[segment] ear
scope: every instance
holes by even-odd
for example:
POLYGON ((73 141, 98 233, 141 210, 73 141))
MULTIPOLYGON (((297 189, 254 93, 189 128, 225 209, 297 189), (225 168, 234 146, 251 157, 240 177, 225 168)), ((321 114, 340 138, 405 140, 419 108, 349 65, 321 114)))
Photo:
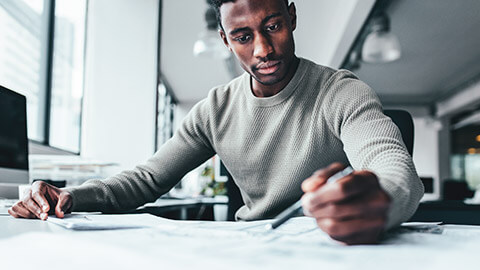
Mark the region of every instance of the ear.
POLYGON ((296 28, 297 17, 296 12, 296 8, 294 3, 293 2, 289 5, 288 9, 288 12, 290 16, 292 28, 292 30, 293 32, 296 28))
POLYGON ((231 51, 232 51, 232 50, 229 44, 225 33, 223 29, 219 29, 221 30, 218 30, 223 42, 227 48, 231 51))

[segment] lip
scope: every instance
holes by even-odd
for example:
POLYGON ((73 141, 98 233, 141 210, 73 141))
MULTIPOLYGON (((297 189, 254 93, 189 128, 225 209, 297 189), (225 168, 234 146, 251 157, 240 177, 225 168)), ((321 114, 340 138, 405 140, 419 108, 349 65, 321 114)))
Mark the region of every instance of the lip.
POLYGON ((276 72, 280 67, 280 61, 267 61, 256 66, 257 69, 260 74, 264 75, 268 75, 276 72))

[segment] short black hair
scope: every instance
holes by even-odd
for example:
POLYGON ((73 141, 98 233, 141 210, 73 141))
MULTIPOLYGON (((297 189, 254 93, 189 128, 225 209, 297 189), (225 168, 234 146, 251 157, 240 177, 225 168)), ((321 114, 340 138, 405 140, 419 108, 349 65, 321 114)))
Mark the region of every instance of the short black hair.
MULTIPOLYGON (((223 25, 222 27, 221 22, 220 7, 224 4, 230 2, 234 2, 237 0, 208 0, 209 3, 214 10, 216 15, 217 21, 218 26, 223 29, 223 25)), ((288 9, 288 0, 284 0, 285 3, 288 9)))

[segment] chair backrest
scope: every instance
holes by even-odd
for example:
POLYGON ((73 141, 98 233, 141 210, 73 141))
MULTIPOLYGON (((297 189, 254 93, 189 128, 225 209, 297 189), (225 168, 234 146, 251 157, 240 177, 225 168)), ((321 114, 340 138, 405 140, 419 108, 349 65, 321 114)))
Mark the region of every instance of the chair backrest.
POLYGON ((393 122, 399 127, 403 140, 410 155, 413 155, 414 135, 414 127, 413 120, 409 112, 402 110, 384 110, 384 114, 392 119, 393 122))

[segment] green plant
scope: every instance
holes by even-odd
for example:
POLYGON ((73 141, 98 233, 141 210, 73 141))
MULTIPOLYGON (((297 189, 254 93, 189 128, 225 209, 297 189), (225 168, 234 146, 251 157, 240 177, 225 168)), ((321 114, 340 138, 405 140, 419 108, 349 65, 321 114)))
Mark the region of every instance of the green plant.
POLYGON ((210 177, 211 181, 207 182, 205 186, 202 189, 200 193, 201 195, 213 197, 214 196, 221 195, 225 195, 227 194, 227 190, 224 182, 219 182, 215 181, 214 176, 214 172, 213 167, 209 166, 205 166, 205 168, 201 171, 200 176, 205 177, 210 177))

